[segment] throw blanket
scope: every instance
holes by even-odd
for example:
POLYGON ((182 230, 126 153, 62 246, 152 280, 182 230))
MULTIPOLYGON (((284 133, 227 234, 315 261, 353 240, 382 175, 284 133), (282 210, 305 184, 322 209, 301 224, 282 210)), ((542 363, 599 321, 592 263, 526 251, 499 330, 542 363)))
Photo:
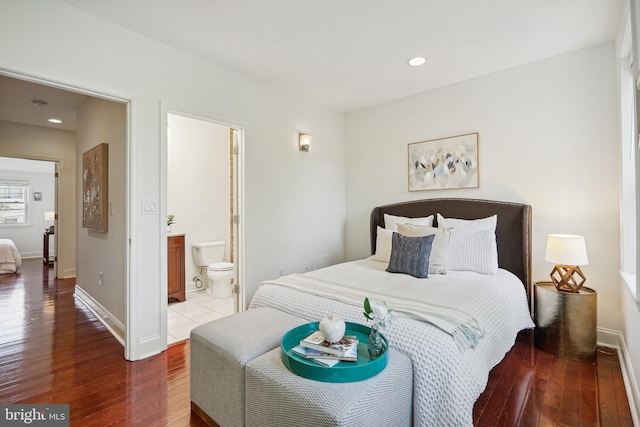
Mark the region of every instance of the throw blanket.
POLYGON ((16 247, 13 241, 9 239, 0 239, 0 263, 9 262, 16 262, 16 256, 15 254, 17 251, 16 247))
POLYGON ((347 283, 341 284, 300 274, 292 274, 278 279, 262 282, 266 284, 283 286, 354 305, 362 305, 366 296, 372 300, 384 301, 398 314, 414 319, 426 321, 438 327, 452 336, 460 351, 464 351, 468 348, 475 348, 478 343, 479 339, 483 337, 485 332, 474 318, 459 310, 449 307, 438 306, 424 301, 399 298, 389 292, 379 293, 354 287, 347 283))

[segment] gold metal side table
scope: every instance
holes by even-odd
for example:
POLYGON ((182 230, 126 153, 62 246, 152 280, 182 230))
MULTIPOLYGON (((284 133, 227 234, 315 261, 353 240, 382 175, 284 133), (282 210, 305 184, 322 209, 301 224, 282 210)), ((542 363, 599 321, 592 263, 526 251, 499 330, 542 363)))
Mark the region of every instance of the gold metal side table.
POLYGON ((597 302, 597 294, 595 290, 583 286, 578 293, 558 291, 552 282, 536 282, 534 286, 534 314, 536 327, 534 331, 534 341, 536 346, 546 352, 556 355, 560 358, 583 361, 594 361, 596 354, 597 302))

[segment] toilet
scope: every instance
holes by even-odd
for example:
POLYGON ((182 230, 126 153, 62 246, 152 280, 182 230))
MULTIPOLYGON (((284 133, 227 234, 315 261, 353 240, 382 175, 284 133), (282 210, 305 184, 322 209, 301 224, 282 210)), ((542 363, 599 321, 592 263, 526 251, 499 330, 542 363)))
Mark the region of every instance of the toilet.
POLYGON ((232 280, 234 276, 234 267, 233 263, 223 261, 225 246, 225 241, 211 241, 207 242, 192 243, 192 254, 195 265, 201 268, 206 266, 208 279, 206 289, 208 293, 215 297, 223 298, 232 296, 232 280))

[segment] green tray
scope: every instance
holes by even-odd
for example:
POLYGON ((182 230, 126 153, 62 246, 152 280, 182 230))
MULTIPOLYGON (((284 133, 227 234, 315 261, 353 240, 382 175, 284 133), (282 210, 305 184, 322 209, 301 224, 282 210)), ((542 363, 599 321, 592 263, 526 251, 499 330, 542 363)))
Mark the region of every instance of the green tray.
POLYGON ((388 341, 384 335, 380 334, 384 342, 384 349, 382 355, 376 359, 370 359, 367 348, 368 339, 371 329, 367 326, 355 323, 347 322, 345 335, 355 335, 359 338, 358 351, 358 360, 353 362, 347 361, 342 361, 331 367, 324 366, 297 354, 290 350, 298 345, 301 339, 305 338, 313 332, 319 330, 319 322, 312 322, 292 329, 283 336, 281 343, 281 358, 286 367, 292 372, 300 376, 317 381, 339 383, 360 381, 371 377, 379 373, 386 367, 388 360, 388 341))

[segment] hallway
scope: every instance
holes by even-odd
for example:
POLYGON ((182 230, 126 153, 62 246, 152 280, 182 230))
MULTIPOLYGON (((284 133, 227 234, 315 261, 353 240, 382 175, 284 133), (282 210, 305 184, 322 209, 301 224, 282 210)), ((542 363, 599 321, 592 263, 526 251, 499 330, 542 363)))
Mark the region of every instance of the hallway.
POLYGON ((54 280, 52 269, 44 266, 41 259, 26 259, 18 274, 0 275, 0 381, 0 403, 70 403, 71 426, 134 426, 200 426, 205 425, 199 417, 191 417, 189 393, 189 350, 188 341, 177 343, 161 354, 139 361, 129 362, 124 359, 124 349, 106 329, 73 295, 75 279, 54 280))

